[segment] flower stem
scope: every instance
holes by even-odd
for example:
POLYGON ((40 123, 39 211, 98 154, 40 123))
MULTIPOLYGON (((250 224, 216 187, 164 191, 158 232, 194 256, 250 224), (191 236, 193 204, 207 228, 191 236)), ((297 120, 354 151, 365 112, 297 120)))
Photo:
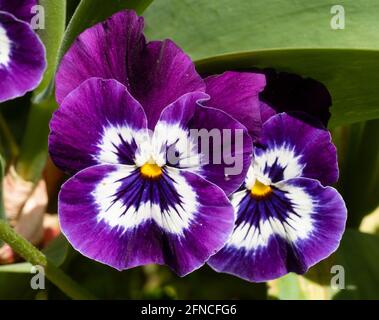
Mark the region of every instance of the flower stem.
POLYGON ((89 300, 95 299, 95 297, 77 283, 61 270, 48 260, 46 256, 29 242, 13 230, 6 221, 0 220, 0 239, 7 243, 13 250, 27 261, 33 265, 40 265, 45 269, 46 277, 57 287, 69 297, 76 300, 83 299, 89 300))

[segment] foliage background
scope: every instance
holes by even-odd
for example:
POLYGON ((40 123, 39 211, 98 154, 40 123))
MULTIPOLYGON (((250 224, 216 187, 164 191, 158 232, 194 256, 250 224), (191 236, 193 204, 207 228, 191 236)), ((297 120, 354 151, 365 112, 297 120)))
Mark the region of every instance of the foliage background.
MULTIPOLYGON (((48 122, 56 104, 53 97, 52 79, 58 62, 73 40, 82 30, 124 8, 133 8, 144 15, 146 23, 146 33, 149 39, 173 39, 192 57, 200 73, 217 73, 229 69, 247 69, 257 67, 271 67, 313 78, 324 83, 331 93, 333 100, 330 128, 339 151, 340 179, 337 187, 343 195, 348 207, 348 228, 337 252, 302 276, 291 274, 269 283, 253 284, 225 274, 217 274, 206 266, 184 278, 178 278, 165 267, 151 266, 120 272, 85 258, 73 250, 62 236, 51 244, 46 253, 51 259, 76 281, 99 297, 108 299, 137 298, 227 299, 379 299, 379 211, 375 210, 379 204, 379 90, 379 2, 374 0, 341 0, 337 3, 345 8, 346 29, 334 30, 330 27, 331 9, 336 3, 332 0, 307 1, 303 0, 129 0, 40 0, 46 11, 46 29, 39 33, 46 46, 49 66, 42 83, 36 91, 22 98, 4 103, 0 106, 3 122, 1 132, 1 153, 6 162, 17 158, 16 170, 27 180, 37 181, 45 164, 47 153, 48 122), (345 267, 345 290, 331 288, 331 267, 336 264, 345 267), (8 128, 14 136, 13 142, 6 134, 8 128)), ((68 298, 49 282, 47 290, 37 292, 30 289, 29 264, 0 266, 0 298, 64 299, 68 298)), ((55 208, 54 198, 50 207, 55 208)))

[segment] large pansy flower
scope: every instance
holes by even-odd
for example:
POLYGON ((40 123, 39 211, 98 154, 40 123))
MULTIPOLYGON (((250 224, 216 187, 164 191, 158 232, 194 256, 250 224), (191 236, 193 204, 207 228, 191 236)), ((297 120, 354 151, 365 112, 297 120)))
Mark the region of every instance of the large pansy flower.
MULTIPOLYGON (((285 113, 280 113, 269 118, 263 125, 259 140, 254 149, 253 160, 244 183, 239 190, 230 197, 237 216, 236 224, 232 235, 225 247, 210 259, 209 263, 215 270, 233 274, 247 280, 256 282, 265 281, 279 277, 289 272, 303 273, 311 266, 330 255, 338 246, 345 226, 346 216, 346 209, 343 199, 334 188, 327 186, 337 181, 338 173, 336 151, 328 131, 309 117, 303 121, 285 113)), ((303 114, 300 118, 308 117, 303 114)))
POLYGON ((247 129, 235 119, 243 118, 254 124, 254 115, 247 112, 253 106, 259 108, 258 94, 264 89, 265 76, 246 73, 231 73, 229 83, 220 82, 218 91, 212 86, 207 90, 205 82, 197 73, 189 57, 170 40, 146 42, 143 33, 143 19, 131 11, 122 11, 83 32, 63 58, 56 77, 56 98, 60 105, 50 124, 49 150, 55 164, 66 172, 75 174, 62 188, 59 198, 59 214, 62 230, 74 247, 88 257, 120 269, 151 263, 166 264, 179 274, 184 275, 202 265, 225 244, 233 228, 235 215, 227 196, 239 188, 248 170, 251 160, 252 144, 247 129), (208 150, 192 137, 190 131, 204 128, 207 132, 229 130, 229 138, 214 139, 208 150), (239 172, 227 175, 225 170, 235 157, 242 159, 239 172), (224 109, 239 108, 235 118, 212 107, 221 102, 224 109), (230 157, 216 163, 213 158, 229 144, 230 157), (242 144, 237 143, 238 132, 242 134, 242 144), (202 161, 206 153, 210 161, 202 161), (172 154, 177 161, 171 162, 172 154))
MULTIPOLYGON (((74 247, 86 256, 112 266, 120 270, 150 263, 167 264, 180 275, 185 275, 202 265, 225 244, 233 228, 234 218, 233 210, 225 194, 220 188, 227 188, 231 185, 238 186, 249 165, 252 144, 246 130, 241 124, 223 112, 212 108, 200 106, 199 102, 209 97, 203 92, 191 92, 180 97, 164 109, 154 127, 153 133, 149 134, 149 119, 140 103, 131 96, 125 86, 114 80, 90 78, 67 96, 52 118, 49 145, 50 153, 56 164, 67 171, 80 171, 64 184, 59 195, 59 217, 63 232, 74 247), (202 148, 190 134, 190 129, 203 129, 226 129, 244 132, 244 142, 238 150, 231 145, 232 155, 240 155, 243 159, 242 175, 224 177, 225 164, 202 163, 202 148), (170 153, 176 155, 177 161, 173 163, 170 159, 170 153)), ((215 150, 224 143, 221 139, 220 146, 213 144, 215 150)))
POLYGON ((29 24, 32 17, 31 7, 37 4, 37 0, 0 0, 0 97, 0 102, 18 97, 23 95, 27 92, 33 90, 39 83, 42 77, 45 66, 45 51, 42 43, 29 24))

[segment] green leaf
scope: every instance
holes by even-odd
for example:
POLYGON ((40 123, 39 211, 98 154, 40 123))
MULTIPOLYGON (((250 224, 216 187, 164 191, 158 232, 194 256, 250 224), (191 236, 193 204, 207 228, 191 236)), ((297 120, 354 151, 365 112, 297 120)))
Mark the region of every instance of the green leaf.
POLYGON ((379 20, 371 13, 379 9, 379 3, 373 0, 339 1, 338 5, 343 5, 346 17, 346 25, 344 30, 332 30, 330 23, 332 18, 331 9, 337 2, 330 0, 307 1, 255 0, 240 0, 237 5, 231 0, 208 1, 204 0, 164 0, 153 3, 145 13, 148 28, 147 33, 150 39, 170 38, 177 42, 196 61, 199 72, 221 72, 227 69, 261 67, 271 67, 313 78, 324 83, 332 93, 333 101, 331 127, 370 119, 379 118, 379 95, 375 94, 379 76, 379 70, 377 62, 379 58, 379 35, 376 31, 379 25, 379 20))
POLYGON ((378 195, 379 185, 379 120, 370 120, 370 121, 354 124, 348 127, 344 126, 333 130, 333 140, 337 146, 339 161, 340 175, 340 179, 338 183, 338 188, 345 200, 349 212, 348 219, 348 226, 357 228, 365 215, 369 214, 379 206, 379 199, 378 195))
MULTIPOLYGON (((343 239, 339 248, 332 256, 313 267, 303 276, 292 274, 270 282, 270 294, 276 297, 284 300, 289 299, 379 299, 379 270, 377 266, 379 259, 379 236, 367 234, 351 229, 347 229, 344 235, 343 239), (344 288, 332 287, 331 284, 335 276, 342 276, 341 268, 343 268, 344 276, 344 288), (335 270, 332 272, 332 266, 337 266, 335 270)), ((343 282, 337 281, 342 286, 343 282)))
POLYGON ((25 180, 29 180, 35 182, 40 179, 41 173, 46 160, 47 148, 48 122, 56 106, 51 99, 53 86, 52 83, 56 68, 57 62, 57 54, 64 33, 66 16, 66 0, 60 0, 52 1, 50 0, 40 0, 39 3, 44 9, 45 17, 45 28, 37 31, 46 48, 47 68, 44 74, 42 81, 39 86, 33 93, 32 103, 20 149, 20 156, 16 164, 16 170, 25 180))
POLYGON ((39 4, 44 8, 45 16, 45 28, 37 31, 38 34, 44 44, 46 49, 47 67, 42 81, 39 86, 34 92, 34 97, 35 103, 47 97, 41 93, 47 92, 55 72, 57 61, 57 55, 60 44, 62 40, 65 28, 66 12, 66 0, 39 0, 39 4))
POLYGON ((153 3, 146 11, 144 15, 147 21, 147 33, 150 39, 161 39, 169 37, 175 41, 196 60, 234 52, 245 52, 263 49, 292 48, 366 48, 379 49, 378 19, 374 13, 379 9, 379 3, 374 0, 342 0, 337 2, 333 0, 301 1, 295 0, 238 0, 238 6, 234 0, 161 0, 153 3), (332 30, 330 23, 332 18, 331 9, 336 4, 344 6, 345 12, 345 30, 332 30))
POLYGON ((379 70, 375 67, 379 58, 379 51, 338 49, 281 49, 275 50, 260 51, 213 58, 197 62, 198 71, 207 73, 222 72, 229 69, 243 69, 272 67, 278 70, 296 73, 306 77, 310 77, 324 83, 332 95, 333 103, 331 110, 332 116, 329 126, 333 127, 365 120, 379 118, 379 96, 375 93, 379 79, 379 70))

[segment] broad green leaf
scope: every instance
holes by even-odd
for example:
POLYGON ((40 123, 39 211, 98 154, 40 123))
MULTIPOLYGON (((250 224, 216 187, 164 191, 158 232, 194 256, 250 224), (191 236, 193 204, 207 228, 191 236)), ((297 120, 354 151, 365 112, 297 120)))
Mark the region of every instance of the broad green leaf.
POLYGON ((347 229, 344 235, 343 239, 339 248, 332 256, 313 267, 303 276, 299 276, 294 274, 290 274, 269 283, 270 290, 269 293, 275 297, 285 300, 288 299, 379 299, 379 270, 377 265, 379 260, 379 236, 367 234, 351 229, 347 229), (344 281, 337 280, 336 276, 342 276, 341 269, 344 274, 344 281), (343 288, 337 286, 343 284, 343 288), (338 285, 333 287, 332 284, 338 285))
POLYGON ((253 1, 245 0, 238 1, 238 6, 231 0, 208 1, 204 0, 162 0, 154 2, 145 13, 148 28, 147 33, 150 39, 170 38, 177 42, 197 63, 199 71, 212 73, 236 68, 271 67, 313 78, 324 83, 331 92, 333 99, 331 126, 356 122, 379 117, 379 97, 376 93, 376 87, 379 80, 379 35, 376 31, 379 25, 379 21, 373 12, 379 10, 379 2, 372 0, 346 0, 337 2, 345 9, 345 30, 334 30, 331 26, 331 8, 337 3, 332 0, 305 1, 257 0, 253 1))
POLYGON ((238 4, 233 0, 157 0, 144 13, 147 23, 147 34, 150 39, 161 39, 169 37, 175 41, 196 60, 234 52, 245 52, 264 49, 291 48, 364 48, 379 49, 379 36, 377 29, 379 22, 375 13, 379 8, 379 3, 375 0, 343 0, 339 1, 331 0, 304 1, 292 0, 239 0, 238 4), (345 11, 345 30, 335 30, 331 28, 331 8, 337 4, 342 5, 345 11))
POLYGON ((57 55, 60 44, 62 40, 65 28, 66 12, 66 0, 39 0, 39 4, 44 8, 45 18, 45 28, 36 31, 44 44, 46 49, 47 67, 42 81, 39 86, 34 92, 34 100, 37 102, 46 97, 41 93, 47 92, 55 72, 57 60, 57 55))
POLYGON ((214 72, 220 72, 230 69, 243 69, 272 67, 282 71, 292 72, 321 81, 328 89, 332 95, 333 105, 331 109, 332 116, 329 127, 371 119, 379 118, 379 96, 375 93, 379 79, 379 68, 375 67, 379 58, 379 51, 365 50, 331 49, 279 49, 277 50, 267 50, 224 56, 198 61, 197 66, 200 71, 205 73, 214 72))
POLYGON ((344 126, 333 130, 333 139, 337 147, 338 151, 340 174, 340 179, 338 183, 338 189, 344 197, 348 210, 348 222, 349 226, 357 228, 360 224, 363 217, 376 209, 379 205, 379 198, 378 194, 379 186, 379 120, 370 120, 370 121, 354 124, 348 127, 344 126))

